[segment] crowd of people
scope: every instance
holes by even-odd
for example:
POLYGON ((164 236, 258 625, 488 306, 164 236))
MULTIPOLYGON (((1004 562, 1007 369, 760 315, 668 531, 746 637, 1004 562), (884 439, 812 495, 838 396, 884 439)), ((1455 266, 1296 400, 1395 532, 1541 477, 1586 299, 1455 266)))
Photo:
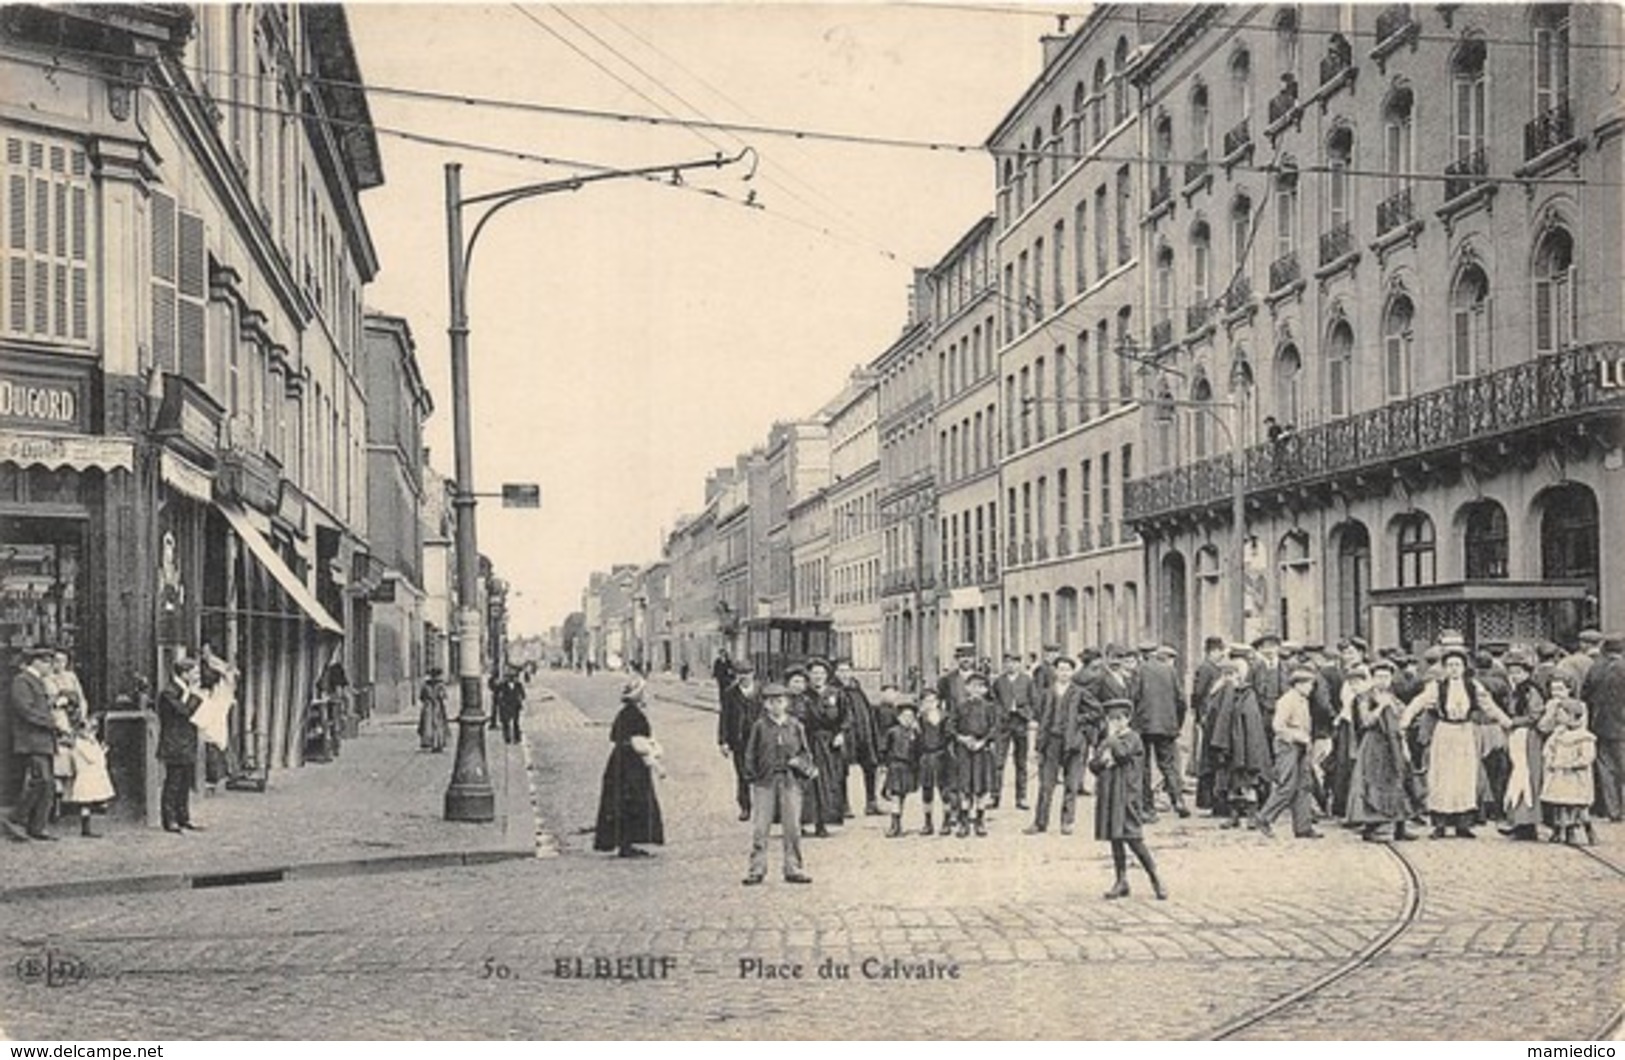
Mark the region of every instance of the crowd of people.
POLYGON ((1595 843, 1595 815, 1620 821, 1625 797, 1625 638, 1586 630, 1568 653, 1551 643, 1471 647, 1450 630, 1418 657, 1393 649, 1373 653, 1359 636, 1341 642, 1334 653, 1266 634, 1245 645, 1209 637, 1188 682, 1173 649, 1157 644, 1084 650, 1076 660, 1047 645, 1041 658, 1007 655, 998 674, 966 644, 957 649, 954 668, 914 695, 887 684, 872 701, 845 662, 815 659, 787 670, 783 683, 760 684, 750 664, 718 659, 718 747, 734 764, 739 817, 753 826, 747 886, 763 881, 771 826, 782 824, 785 879, 805 882, 802 837, 825 837, 856 815, 889 815, 888 838, 908 836, 909 802, 918 796, 920 836, 983 837, 1013 772, 1015 806, 1033 813, 1024 833, 1047 833, 1060 787, 1059 832, 1073 833, 1079 796, 1094 795, 1095 838, 1111 844, 1116 878, 1106 898, 1127 895, 1127 855, 1136 856, 1159 899, 1168 894, 1144 837, 1163 805, 1181 818, 1205 811, 1227 829, 1250 828, 1267 837, 1285 815, 1296 838, 1317 839, 1334 823, 1371 842, 1407 842, 1421 825, 1433 839, 1472 838, 1492 823, 1511 839, 1595 843), (1181 742, 1191 749, 1182 768, 1181 742))

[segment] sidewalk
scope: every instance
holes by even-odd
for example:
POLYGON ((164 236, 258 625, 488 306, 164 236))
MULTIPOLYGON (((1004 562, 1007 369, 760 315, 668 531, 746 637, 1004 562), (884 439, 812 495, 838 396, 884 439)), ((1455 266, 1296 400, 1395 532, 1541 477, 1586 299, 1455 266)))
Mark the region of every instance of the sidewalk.
POLYGON ((52 826, 60 842, 0 843, 0 901, 178 889, 381 872, 532 857, 538 847, 522 747, 504 745, 498 732, 486 730, 486 747, 497 818, 486 825, 444 822, 443 801, 454 763, 456 725, 445 754, 420 752, 414 715, 372 718, 332 762, 273 771, 264 793, 221 791, 214 795, 193 794, 192 813, 206 831, 175 835, 157 828, 93 819, 102 839, 81 838, 76 815, 52 826))

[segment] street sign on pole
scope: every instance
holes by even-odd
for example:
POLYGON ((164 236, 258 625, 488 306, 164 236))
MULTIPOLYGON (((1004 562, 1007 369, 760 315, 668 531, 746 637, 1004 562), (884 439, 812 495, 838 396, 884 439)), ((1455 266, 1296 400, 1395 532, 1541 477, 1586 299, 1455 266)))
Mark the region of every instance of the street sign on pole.
POLYGON ((504 508, 540 509, 539 485, 532 483, 507 483, 502 486, 502 504, 504 508))

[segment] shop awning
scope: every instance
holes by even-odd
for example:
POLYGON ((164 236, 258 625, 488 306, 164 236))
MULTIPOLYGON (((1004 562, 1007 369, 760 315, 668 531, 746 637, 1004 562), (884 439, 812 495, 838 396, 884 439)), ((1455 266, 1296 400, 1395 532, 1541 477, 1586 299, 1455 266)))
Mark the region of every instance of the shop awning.
POLYGON ((345 633, 343 626, 333 618, 252 523, 241 507, 233 503, 220 502, 216 505, 259 562, 272 576, 296 604, 320 629, 341 636, 345 633))
POLYGON ((1372 606, 1412 606, 1436 604, 1456 604, 1555 601, 1584 599, 1587 594, 1586 582, 1580 581, 1532 581, 1482 580, 1375 589, 1369 594, 1372 606))
POLYGON ((59 434, 3 429, 0 433, 0 462, 11 463, 23 468, 38 466, 51 470, 70 468, 77 471, 98 470, 105 472, 119 470, 131 472, 134 460, 134 445, 129 438, 75 434, 59 434))

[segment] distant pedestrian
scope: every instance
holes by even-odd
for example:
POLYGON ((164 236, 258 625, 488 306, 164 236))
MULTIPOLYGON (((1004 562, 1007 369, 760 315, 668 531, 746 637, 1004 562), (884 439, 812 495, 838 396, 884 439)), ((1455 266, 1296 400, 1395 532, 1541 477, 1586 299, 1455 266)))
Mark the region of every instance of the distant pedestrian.
POLYGON ((56 840, 47 830, 54 796, 53 757, 56 746, 56 732, 46 677, 52 664, 52 653, 47 649, 36 648, 27 653, 25 666, 13 677, 8 704, 11 714, 12 752, 22 763, 24 779, 21 796, 5 826, 13 839, 25 842, 29 839, 56 840))
POLYGON ((1140 736, 1131 729, 1129 720, 1134 704, 1126 699, 1113 699, 1102 704, 1106 719, 1106 731, 1089 762, 1089 768, 1096 776, 1095 839, 1110 843, 1115 879, 1104 898, 1117 899, 1131 894, 1126 875, 1127 852, 1131 851, 1149 876, 1156 899, 1165 900, 1168 893, 1157 872, 1155 862, 1142 836, 1145 752, 1140 736))
POLYGON ((1179 767, 1177 742, 1186 714, 1186 702, 1173 661, 1176 655, 1171 648, 1150 643, 1142 646, 1143 657, 1135 685, 1133 725, 1147 749, 1147 767, 1144 772, 1144 807, 1151 820, 1156 820, 1150 765, 1154 762, 1161 775, 1171 808, 1181 819, 1191 815, 1183 799, 1183 778, 1179 767))
POLYGON ((719 650, 711 668, 711 674, 717 686, 719 701, 723 693, 734 681, 736 674, 736 670, 727 648, 722 646, 719 650))
POLYGON ((1583 686, 1570 686, 1570 692, 1583 700, 1588 708, 1590 719, 1589 727, 1596 740, 1596 775, 1597 801, 1595 809, 1615 823, 1625 819, 1625 638, 1613 633, 1602 641, 1600 654, 1588 671, 1583 686))
POLYGON ((1077 798, 1083 787, 1083 774, 1087 766, 1088 748, 1095 735, 1092 725, 1099 702, 1087 701, 1089 695, 1084 686, 1074 681, 1075 665, 1070 657, 1056 657, 1049 670, 1052 684, 1037 689, 1037 750, 1040 758, 1036 807, 1033 822, 1023 830, 1026 835, 1047 832, 1056 783, 1063 784, 1059 826, 1063 835, 1071 834, 1074 827, 1077 798))
POLYGON ((521 721, 525 698, 525 688, 511 670, 506 676, 492 681, 493 697, 497 718, 500 722, 506 744, 517 744, 522 740, 521 721))
POLYGON ((1006 760, 1014 760, 1016 809, 1028 810, 1028 758, 1032 735, 1029 728, 1035 727, 1035 693, 1031 678, 1021 668, 1019 655, 1007 652, 1004 657, 1004 670, 993 682, 993 696, 999 707, 999 729, 995 752, 995 791, 989 808, 997 809, 1002 791, 1006 760))
POLYGON ((191 718, 203 704, 199 664, 195 658, 183 657, 173 663, 170 684, 160 693, 157 707, 160 725, 158 757, 165 767, 161 801, 161 817, 164 831, 181 835, 185 830, 201 831, 203 827, 192 823, 190 816, 190 796, 195 783, 197 749, 199 733, 191 718))
POLYGON ((732 760, 736 778, 735 793, 741 821, 749 821, 751 814, 751 785, 747 773, 745 756, 746 746, 756 720, 762 716, 763 706, 753 667, 743 662, 738 668, 735 680, 722 694, 718 718, 717 742, 722 754, 732 760))
POLYGON ((1210 740, 1211 757, 1215 766, 1214 785, 1215 796, 1222 793, 1229 817, 1220 825, 1224 828, 1239 828, 1244 815, 1248 815, 1257 807, 1260 784, 1272 767, 1271 750, 1256 692, 1251 685, 1249 659, 1252 651, 1246 644, 1232 644, 1229 651, 1228 670, 1210 690, 1210 699, 1214 701, 1210 740))
POLYGON ((773 821, 780 822, 783 841, 784 878, 788 883, 805 884, 812 880, 803 870, 800 826, 803 775, 816 771, 802 723, 789 716, 789 693, 784 685, 773 683, 764 688, 765 715, 755 722, 748 737, 745 756, 747 777, 752 786, 751 806, 752 840, 748 871, 742 882, 747 886, 762 884, 767 872, 767 844, 773 821))
POLYGON ((665 776, 660 746, 654 739, 646 712, 643 681, 634 678, 622 688, 620 710, 612 724, 610 736, 613 748, 603 773, 593 849, 600 851, 615 851, 624 858, 653 856, 637 844, 664 845, 663 821, 653 778, 665 776))
MULTIPOLYGON (((850 659, 840 659, 835 662, 834 682, 845 699, 846 724, 843 754, 845 767, 858 766, 864 787, 864 816, 878 816, 881 812, 878 806, 876 783, 881 754, 879 745, 887 730, 878 728, 874 708, 861 684, 855 675, 850 659)), ((850 812, 853 802, 845 796, 846 778, 843 773, 842 784, 843 798, 850 812)))
POLYGON ((438 667, 431 667, 419 692, 420 714, 417 731, 420 739, 420 749, 436 753, 442 753, 446 746, 448 725, 446 699, 446 689, 443 679, 443 671, 438 667))

